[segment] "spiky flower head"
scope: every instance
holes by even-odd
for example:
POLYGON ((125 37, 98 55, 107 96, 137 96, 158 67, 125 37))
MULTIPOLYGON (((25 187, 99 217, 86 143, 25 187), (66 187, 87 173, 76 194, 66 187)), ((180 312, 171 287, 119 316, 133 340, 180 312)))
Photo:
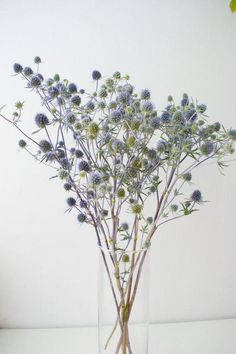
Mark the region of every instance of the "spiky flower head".
POLYGON ((144 101, 142 105, 143 110, 146 112, 152 112, 154 108, 153 104, 152 102, 147 100, 148 101, 144 101))
POLYGON ((205 155, 210 155, 214 150, 214 143, 211 141, 207 141, 203 143, 202 142, 200 149, 202 154, 205 155))
POLYGON ((160 126, 160 122, 161 124, 160 118, 156 117, 153 117, 152 119, 151 117, 150 124, 153 129, 158 129, 160 126))
POLYGON ((67 191, 71 190, 72 186, 70 183, 66 182, 65 184, 64 182, 64 189, 67 191))
POLYGON ((199 203, 202 199, 202 195, 200 191, 201 190, 196 190, 192 193, 191 198, 191 200, 194 202, 199 203))
POLYGON ((79 95, 76 95, 71 98, 71 103, 76 106, 79 106, 81 102, 81 99, 79 95))
POLYGON ((65 117, 65 119, 67 123, 67 124, 71 125, 75 123, 76 121, 76 117, 75 113, 71 112, 68 112, 65 117))
POLYGON ((117 80, 121 79, 121 73, 118 71, 117 71, 113 73, 113 78, 117 80))
POLYGON ((91 122, 88 126, 88 131, 90 135, 96 137, 98 134, 100 130, 99 125, 95 122, 91 122))
POLYGON ((34 88, 38 88, 41 84, 41 80, 40 79, 37 75, 35 75, 31 77, 30 82, 30 86, 34 88))
POLYGON ((152 224, 153 222, 153 217, 150 216, 149 218, 148 216, 146 220, 148 224, 152 224))
POLYGON ((119 152, 123 149, 124 145, 124 144, 121 140, 117 139, 115 139, 112 143, 112 149, 118 152, 119 152))
POLYGON ((160 118, 162 123, 165 124, 169 123, 171 119, 171 117, 169 113, 170 112, 165 111, 161 114, 161 118, 160 118))
POLYGON ((20 65, 22 64, 16 63, 13 65, 13 69, 16 74, 21 73, 23 71, 23 67, 20 65))
POLYGON ((207 108, 208 107, 204 104, 199 104, 197 107, 198 111, 203 114, 204 112, 205 114, 205 112, 207 108))
POLYGON ((47 117, 44 113, 39 113, 37 114, 36 114, 35 118, 35 122, 38 127, 43 128, 50 123, 49 122, 49 121, 47 117))
POLYGON ((82 158, 84 155, 84 154, 81 150, 77 149, 75 152, 75 156, 78 158, 82 158))
POLYGON ((81 199, 79 203, 80 208, 87 208, 88 205, 86 201, 82 199, 81 199))
POLYGON ((119 199, 123 199, 125 196, 125 189, 123 188, 119 188, 117 191, 117 196, 119 199))
POLYGON ((122 262, 127 263, 128 263, 130 259, 128 254, 123 254, 122 257, 122 262))
POLYGON ((184 180, 189 182, 190 180, 191 182, 192 176, 193 175, 189 172, 187 172, 183 174, 182 177, 184 180))
POLYGON ((92 74, 92 78, 93 80, 97 80, 101 79, 102 75, 101 74, 98 70, 93 70, 92 74))
POLYGON ((230 129, 228 132, 228 134, 229 138, 233 140, 234 141, 236 141, 236 129, 230 129))
POLYGON ((81 212, 81 213, 78 214, 77 218, 78 222, 82 223, 86 222, 87 218, 86 214, 81 212))
POLYGON ((38 56, 37 55, 34 59, 34 63, 39 64, 41 63, 41 58, 38 56))
POLYGON ((25 67, 23 70, 24 75, 27 76, 27 77, 32 75, 33 74, 33 70, 29 67, 25 67))
POLYGON ((37 73, 36 75, 41 81, 41 83, 44 79, 43 75, 41 73, 37 73))
POLYGON ((42 140, 39 142, 40 150, 44 153, 46 153, 52 150, 52 146, 50 142, 47 140, 42 140))
POLYGON ((132 203, 131 209, 134 214, 140 214, 142 210, 142 205, 141 205, 137 203, 133 204, 132 203))
POLYGON ((149 100, 151 96, 151 94, 149 90, 148 89, 144 89, 142 90, 140 95, 141 99, 145 100, 149 100))
POLYGON ((100 173, 96 172, 94 172, 90 174, 90 183, 94 186, 100 185, 102 181, 102 177, 100 173))
POLYGON ((185 120, 181 111, 179 110, 178 110, 173 114, 172 119, 173 123, 179 125, 183 125, 185 122, 185 120))
POLYGON ((178 205, 176 204, 171 204, 170 207, 170 209, 172 212, 176 212, 178 209, 178 205))
POLYGON ((79 170, 79 171, 83 171, 88 172, 90 171, 90 166, 88 162, 84 160, 83 160, 81 161, 80 161, 78 166, 79 170))
POLYGON ((51 86, 50 88, 49 86, 48 93, 51 98, 54 98, 58 96, 59 95, 59 91, 57 87, 53 86, 51 86))
POLYGON ((181 106, 184 107, 188 105, 189 104, 189 100, 188 95, 184 93, 181 101, 181 106))
POLYGON ((53 79, 55 82, 59 82, 60 80, 60 76, 57 72, 55 75, 54 73, 53 79))
POLYGON ((18 143, 18 144, 21 148, 25 148, 27 144, 25 141, 26 140, 20 139, 18 143))
POLYGON ((120 226, 120 229, 124 231, 127 231, 129 228, 129 224, 126 222, 122 222, 120 226))
POLYGON ((217 132, 220 130, 221 126, 222 125, 218 122, 216 122, 212 125, 214 126, 214 131, 217 132))
POLYGON ((115 110, 111 112, 110 117, 111 122, 115 123, 119 123, 121 121, 122 117, 122 112, 119 110, 115 110))
POLYGON ((67 201, 67 204, 71 207, 75 206, 76 204, 76 200, 72 197, 68 197, 66 201, 67 201))
POLYGON ((68 86, 68 91, 72 94, 76 93, 77 92, 77 88, 76 84, 72 83, 71 82, 68 86))
POLYGON ((106 89, 105 88, 101 88, 99 92, 99 97, 102 98, 108 97, 107 96, 108 94, 106 89))
POLYGON ((61 169, 58 171, 58 177, 63 180, 64 179, 66 179, 68 177, 69 173, 67 170, 61 169))

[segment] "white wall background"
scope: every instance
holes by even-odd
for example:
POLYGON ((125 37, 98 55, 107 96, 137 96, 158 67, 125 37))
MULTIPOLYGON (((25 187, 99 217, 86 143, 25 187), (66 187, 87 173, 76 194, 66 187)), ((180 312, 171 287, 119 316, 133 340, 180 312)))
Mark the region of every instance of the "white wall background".
MULTIPOLYGON (((24 89, 24 83, 18 78, 11 77, 13 64, 16 60, 28 66, 36 55, 40 55, 44 61, 43 69, 46 77, 56 72, 75 82, 81 87, 91 87, 90 72, 96 67, 105 75, 110 75, 116 70, 129 73, 134 83, 139 89, 146 87, 151 89, 156 104, 161 110, 169 93, 179 99, 184 91, 208 104, 212 121, 220 120, 227 126, 236 126, 236 15, 230 14, 227 0, 146 0, 92 1, 70 0, 26 1, 16 0, 0 0, 0 105, 7 104, 6 113, 13 110, 12 106, 18 99, 26 101, 24 120, 25 126, 30 132, 33 128, 32 117, 41 108, 38 99, 24 89)), ((58 181, 47 181, 52 172, 39 165, 17 147, 19 135, 4 122, 0 121, 0 295, 0 327, 46 327, 75 326, 96 323, 96 242, 93 231, 85 227, 79 227, 72 213, 64 215, 66 195, 58 181)), ((195 180, 209 203, 202 207, 202 211, 176 223, 165 225, 153 243, 151 284, 151 321, 171 321, 222 318, 236 316, 236 226, 235 207, 236 191, 235 186, 236 166, 235 162, 228 170, 225 177, 220 175, 215 166, 201 167, 195 175, 195 180)))

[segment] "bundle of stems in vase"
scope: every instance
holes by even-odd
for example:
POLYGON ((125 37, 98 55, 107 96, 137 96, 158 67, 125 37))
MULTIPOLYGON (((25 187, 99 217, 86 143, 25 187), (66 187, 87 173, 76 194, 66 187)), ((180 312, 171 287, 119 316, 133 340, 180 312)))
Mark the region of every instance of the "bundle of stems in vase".
MULTIPOLYGON (((14 73, 25 80, 28 89, 39 95, 43 107, 33 118, 37 129, 31 134, 23 130, 21 121, 24 105, 20 100, 16 104, 12 117, 6 117, 1 110, 0 116, 21 132, 22 136, 18 145, 41 163, 53 169, 52 179, 56 177, 68 194, 67 200, 68 210, 76 213, 78 224, 90 224, 94 229, 110 284, 117 312, 117 320, 114 329, 119 325, 121 334, 115 352, 132 353, 129 337, 128 324, 135 298, 144 261, 154 235, 159 227, 168 222, 191 214, 196 211, 204 201, 201 191, 197 189, 192 190, 189 196, 184 190, 185 185, 192 184, 192 172, 197 167, 214 158, 220 170, 226 166, 224 158, 234 152, 233 144, 236 139, 236 129, 226 129, 218 122, 208 122, 205 104, 200 104, 184 93, 180 103, 176 103, 170 95, 165 109, 158 108, 152 103, 150 90, 144 88, 139 94, 130 82, 129 76, 116 72, 110 77, 104 79, 98 70, 91 72, 94 83, 94 92, 90 93, 56 74, 51 78, 45 79, 39 70, 41 66, 41 59, 35 56, 35 68, 14 64, 14 73), (113 269, 108 266, 104 250, 108 250, 113 269), (121 271, 126 264, 125 272, 121 271)), ((112 332, 106 344, 108 346, 112 332)))

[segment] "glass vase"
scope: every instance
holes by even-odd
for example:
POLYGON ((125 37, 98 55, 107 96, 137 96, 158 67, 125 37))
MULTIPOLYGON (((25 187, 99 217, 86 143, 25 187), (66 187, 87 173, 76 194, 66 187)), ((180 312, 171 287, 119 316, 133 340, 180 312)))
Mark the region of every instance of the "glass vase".
POLYGON ((150 249, 144 248, 133 251, 115 250, 99 247, 98 286, 98 336, 99 354, 148 354, 149 300, 149 267, 150 249))

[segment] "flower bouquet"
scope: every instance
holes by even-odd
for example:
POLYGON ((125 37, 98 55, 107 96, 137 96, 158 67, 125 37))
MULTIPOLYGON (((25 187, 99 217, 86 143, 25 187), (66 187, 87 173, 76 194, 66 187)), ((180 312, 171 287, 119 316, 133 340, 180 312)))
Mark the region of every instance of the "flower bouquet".
POLYGON ((170 95, 165 109, 157 109, 151 101, 151 92, 146 88, 137 93, 128 76, 117 71, 111 77, 103 78, 98 70, 93 70, 94 92, 90 93, 56 74, 52 78, 45 79, 39 70, 42 60, 35 56, 35 69, 15 63, 14 74, 24 79, 27 85, 27 89, 39 95, 42 105, 42 111, 36 113, 34 118, 36 129, 31 135, 21 128, 23 105, 20 101, 16 103, 12 118, 7 117, 0 111, 0 116, 21 132, 22 136, 18 145, 40 163, 53 169, 52 178, 56 178, 68 194, 66 201, 68 210, 76 213, 78 223, 91 225, 95 233, 100 256, 99 277, 99 353, 148 354, 148 304, 148 257, 151 242, 160 226, 196 212, 204 201, 201 191, 196 188, 187 196, 183 188, 192 181, 192 173, 196 168, 212 159, 216 161, 220 170, 226 166, 224 158, 234 152, 233 144, 236 139, 236 130, 224 128, 219 122, 208 122, 205 104, 201 104, 184 94, 179 105, 170 95))

